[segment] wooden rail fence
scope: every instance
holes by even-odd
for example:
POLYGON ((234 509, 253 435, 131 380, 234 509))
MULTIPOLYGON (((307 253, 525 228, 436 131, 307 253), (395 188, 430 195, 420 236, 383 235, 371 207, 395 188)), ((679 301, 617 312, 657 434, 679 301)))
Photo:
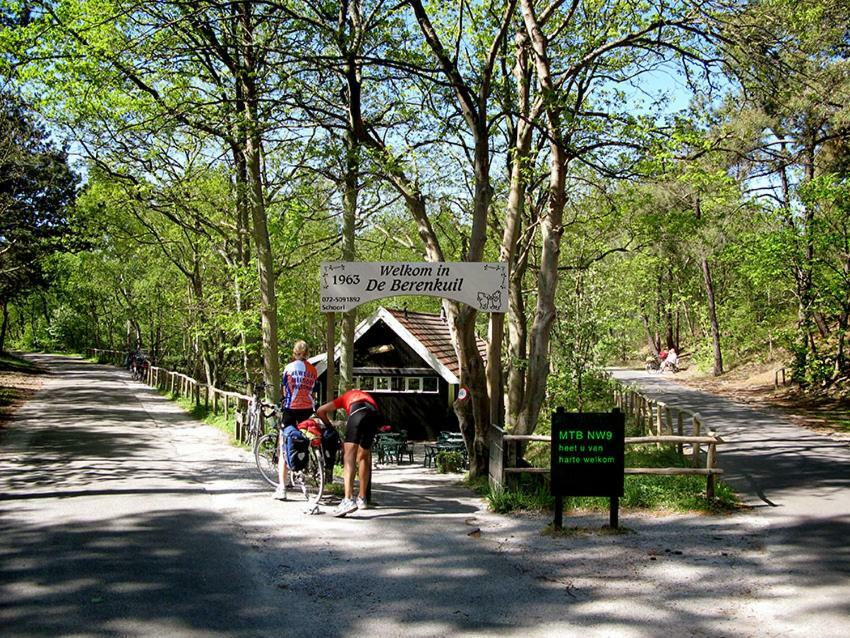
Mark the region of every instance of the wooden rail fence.
MULTIPOLYGON (((715 476, 723 473, 722 469, 716 467, 716 446, 724 441, 719 437, 713 434, 709 436, 683 436, 673 435, 625 437, 625 445, 658 444, 664 443, 675 444, 679 447, 686 443, 691 443, 694 457, 698 463, 700 446, 704 445, 708 448, 704 467, 625 468, 625 474, 682 475, 706 475, 706 494, 708 498, 715 498, 715 476)), ((550 473, 550 467, 516 467, 517 458, 516 449, 518 443, 536 441, 551 444, 551 438, 543 435, 511 435, 495 425, 490 427, 490 451, 489 478, 491 487, 502 488, 506 482, 506 475, 521 473, 550 473)))
MULTIPOLYGON (((686 456, 685 446, 690 445, 691 467, 643 468, 625 468, 625 474, 684 475, 706 475, 706 493, 709 499, 715 497, 715 476, 723 473, 722 469, 716 467, 717 445, 724 441, 711 430, 704 436, 702 432, 703 421, 700 415, 647 397, 632 387, 618 383, 613 390, 613 403, 636 425, 641 436, 624 438, 627 445, 655 444, 658 448, 663 444, 674 444, 679 455, 686 456), (706 446, 705 462, 701 451, 706 446), (685 433, 686 423, 692 432, 685 433)), ((550 468, 517 467, 517 448, 520 443, 535 441, 551 443, 550 437, 541 435, 513 435, 496 426, 490 426, 489 478, 491 486, 498 488, 505 485, 506 475, 520 473, 550 473, 550 468)))
MULTIPOLYGON (((155 366, 150 366, 145 381, 149 385, 170 393, 175 396, 190 398, 196 406, 200 406, 203 399, 204 408, 211 409, 215 413, 223 412, 225 419, 229 419, 232 412, 235 420, 235 438, 244 443, 248 437, 246 415, 252 397, 241 393, 223 390, 200 382, 187 375, 155 366)), ((125 352, 110 350, 89 349, 86 354, 100 362, 123 365, 125 352)))

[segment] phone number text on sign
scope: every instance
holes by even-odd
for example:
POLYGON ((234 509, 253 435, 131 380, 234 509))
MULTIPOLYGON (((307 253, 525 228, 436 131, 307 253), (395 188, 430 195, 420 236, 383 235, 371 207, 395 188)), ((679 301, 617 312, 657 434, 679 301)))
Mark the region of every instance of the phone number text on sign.
POLYGON ((361 302, 361 297, 345 297, 323 296, 321 298, 321 307, 323 312, 345 312, 351 307, 359 305, 361 302))

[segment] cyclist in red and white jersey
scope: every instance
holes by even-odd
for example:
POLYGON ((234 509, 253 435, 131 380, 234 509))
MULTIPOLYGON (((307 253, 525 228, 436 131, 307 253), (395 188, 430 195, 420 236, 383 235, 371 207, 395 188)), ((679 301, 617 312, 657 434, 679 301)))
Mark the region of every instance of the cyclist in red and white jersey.
POLYGON ((344 497, 335 511, 333 516, 342 517, 358 509, 367 509, 367 487, 371 465, 371 449, 378 428, 384 421, 375 399, 368 393, 358 389, 351 389, 338 398, 319 407, 316 413, 326 426, 332 426, 330 418, 337 409, 344 409, 347 414, 346 431, 343 445, 344 479, 344 497), (355 473, 359 478, 359 491, 356 500, 354 496, 354 485, 355 473))
MULTIPOLYGON (((299 423, 310 418, 315 410, 315 402, 313 396, 313 392, 318 376, 316 368, 307 360, 309 349, 306 341, 300 340, 293 345, 293 360, 284 369, 281 382, 282 436, 280 436, 281 459, 283 456, 288 425, 292 428, 289 432, 296 432, 299 423)), ((286 477, 284 463, 279 463, 279 488, 275 494, 276 498, 285 498, 285 492, 284 488, 286 477)))
POLYGON ((309 350, 305 341, 297 341, 293 347, 293 360, 284 368, 281 385, 282 404, 284 425, 294 425, 309 418, 315 410, 315 402, 313 396, 313 392, 318 376, 316 368, 307 360, 309 350))

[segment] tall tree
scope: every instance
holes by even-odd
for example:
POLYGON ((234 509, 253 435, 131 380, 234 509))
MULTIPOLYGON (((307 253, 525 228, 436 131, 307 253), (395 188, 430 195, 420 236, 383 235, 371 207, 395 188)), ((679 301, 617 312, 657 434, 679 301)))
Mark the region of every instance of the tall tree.
POLYGON ((66 250, 71 243, 72 231, 69 216, 75 197, 77 179, 68 166, 66 151, 55 147, 46 131, 35 122, 34 117, 17 98, 7 93, 0 93, 0 298, 2 302, 2 323, 0 327, 0 351, 4 349, 9 302, 30 290, 47 284, 43 266, 45 257, 59 250, 66 250))

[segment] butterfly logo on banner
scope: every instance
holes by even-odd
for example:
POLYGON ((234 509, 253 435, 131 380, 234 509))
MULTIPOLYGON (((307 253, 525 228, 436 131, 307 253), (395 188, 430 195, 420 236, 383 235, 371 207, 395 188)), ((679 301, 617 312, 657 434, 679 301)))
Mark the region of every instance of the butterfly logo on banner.
POLYGON ((477 293, 477 298, 480 310, 500 310, 501 306, 501 291, 497 290, 491 294, 480 292, 477 293))

